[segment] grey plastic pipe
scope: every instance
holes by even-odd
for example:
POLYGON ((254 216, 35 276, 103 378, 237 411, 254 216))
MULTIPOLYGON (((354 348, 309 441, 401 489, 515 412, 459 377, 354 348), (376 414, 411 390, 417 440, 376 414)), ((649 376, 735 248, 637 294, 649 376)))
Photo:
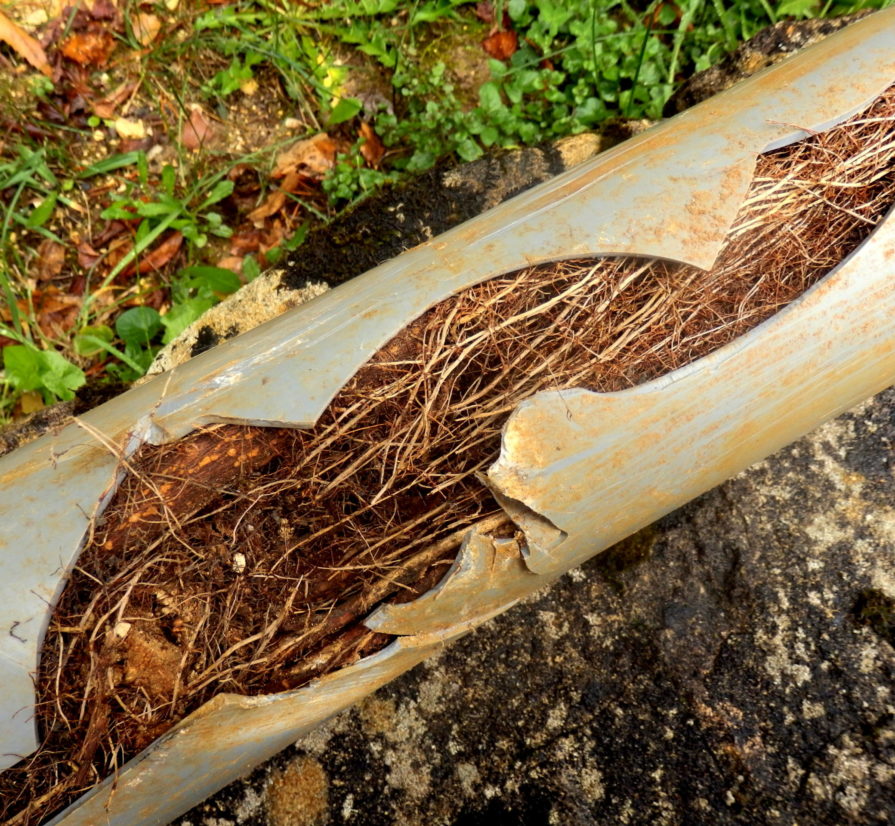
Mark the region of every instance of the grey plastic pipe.
MULTIPOLYGON (((266 324, 134 389, 61 430, 0 459, 0 768, 8 767, 37 748, 33 677, 50 613, 93 520, 109 500, 121 476, 120 460, 145 443, 168 443, 211 421, 308 428, 355 371, 386 341, 429 307, 465 287, 530 264, 603 254, 640 254, 711 267, 750 183, 757 155, 835 125, 867 105, 895 80, 895 8, 873 15, 706 103, 266 324)), ((895 224, 890 214, 861 248, 794 304, 732 344, 661 379, 621 393, 544 392, 519 405, 506 422, 499 460, 489 469, 488 484, 525 539, 496 541, 474 526, 442 583, 412 603, 381 607, 365 620, 367 626, 399 638, 384 650, 298 690, 259 698, 220 694, 51 821, 66 826, 164 824, 325 720, 558 575, 895 381, 895 224)))

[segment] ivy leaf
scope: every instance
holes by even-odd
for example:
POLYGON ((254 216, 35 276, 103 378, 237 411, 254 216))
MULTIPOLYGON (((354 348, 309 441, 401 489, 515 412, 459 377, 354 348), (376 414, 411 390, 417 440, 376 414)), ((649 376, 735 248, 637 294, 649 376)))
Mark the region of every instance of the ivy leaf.
POLYGON ((70 400, 74 398, 74 391, 86 383, 86 379, 82 370, 67 360, 56 351, 41 351, 43 366, 41 377, 43 388, 63 400, 70 400))
POLYGON ((37 390, 43 391, 46 401, 51 402, 53 396, 63 400, 71 400, 74 396, 74 390, 85 384, 86 379, 82 370, 55 351, 42 351, 27 345, 11 345, 3 348, 3 356, 6 378, 21 392, 37 390))
POLYGON ((165 329, 162 343, 166 345, 172 341, 183 331, 216 303, 215 298, 201 297, 189 299, 174 306, 161 318, 161 322, 165 329))
POLYGON ((351 119, 361 111, 362 105, 360 101, 354 98, 342 98, 333 108, 328 121, 329 125, 332 126, 342 123, 351 119))
POLYGON ((132 308, 121 314, 115 323, 115 328, 118 335, 125 344, 134 347, 146 347, 162 327, 161 317, 155 309, 146 306, 132 308))

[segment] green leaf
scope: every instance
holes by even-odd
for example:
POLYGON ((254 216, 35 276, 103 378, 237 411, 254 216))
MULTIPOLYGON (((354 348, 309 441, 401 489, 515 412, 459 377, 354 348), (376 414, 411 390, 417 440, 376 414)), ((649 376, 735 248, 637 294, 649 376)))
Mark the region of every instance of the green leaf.
POLYGON ((130 152, 115 154, 92 164, 77 174, 77 178, 87 178, 108 173, 121 168, 137 164, 139 169, 140 163, 147 164, 145 152, 139 151, 130 152))
POLYGON ((45 389, 59 398, 66 401, 74 398, 74 391, 86 383, 86 378, 82 370, 55 351, 42 351, 40 354, 42 358, 44 368, 41 374, 42 383, 45 389))
POLYGON ((233 191, 235 185, 233 181, 227 180, 222 180, 217 182, 209 194, 198 209, 201 210, 228 197, 233 191))
POLYGON ((252 255, 248 255, 243 259, 242 272, 244 278, 247 283, 252 281, 260 275, 261 269, 257 260, 252 255))
POLYGON ((168 344, 216 303, 215 299, 206 297, 189 299, 172 307, 170 311, 161 317, 161 322, 165 329, 162 342, 168 344))
POLYGON ((55 207, 58 196, 54 191, 48 195, 31 213, 27 219, 26 226, 31 229, 41 228, 51 216, 55 207))
POLYGON ((227 295, 233 293, 241 287, 242 283, 238 275, 231 270, 219 267, 204 265, 196 265, 184 268, 180 271, 179 276, 184 279, 184 285, 190 288, 197 289, 204 288, 211 292, 227 295))
POLYGON ((106 220, 114 220, 118 219, 129 220, 135 218, 136 214, 131 199, 123 199, 115 201, 102 211, 99 216, 106 220))
POLYGON ((161 172, 161 181, 164 192, 173 198, 174 194, 176 181, 176 172, 173 166, 169 165, 165 165, 161 172))
POLYGON ((147 346, 151 340, 159 331, 162 327, 161 317, 155 309, 143 306, 129 309, 120 315, 115 323, 115 328, 118 335, 127 346, 140 348, 147 346))
POLYGON ((163 202, 140 202, 138 201, 134 203, 134 207, 137 214, 143 217, 160 217, 178 213, 182 211, 182 205, 177 203, 163 202))
POLYGON ((500 91, 495 83, 490 81, 485 83, 480 87, 479 94, 481 108, 488 114, 493 114, 505 108, 504 102, 501 97, 500 91))
POLYGON ((20 391, 25 392, 39 389, 42 385, 40 374, 42 362, 40 358, 40 352, 31 346, 23 345, 11 345, 3 347, 3 359, 6 378, 20 391))
POLYGON ((74 396, 74 391, 86 382, 84 372, 55 351, 41 351, 29 345, 12 345, 3 348, 4 369, 7 379, 19 390, 23 392, 37 390, 44 390, 45 400, 53 401, 45 397, 49 394, 63 400, 71 400, 74 396))
POLYGON ((138 226, 135 232, 134 241, 134 248, 138 253, 142 253, 151 243, 153 239, 151 238, 152 228, 149 219, 144 219, 138 226))
POLYGON ((175 222, 172 226, 182 232, 183 236, 197 248, 203 248, 207 243, 207 235, 199 230, 195 223, 185 221, 180 222, 175 222))
POLYGON ((526 10, 527 5, 526 0, 509 0, 507 7, 507 11, 512 20, 517 20, 522 17, 526 10))
POLYGON ((303 244, 307 236, 309 228, 309 222, 306 221, 296 230, 290 238, 283 242, 282 247, 288 251, 293 251, 303 244))
POLYGON ((333 108, 328 121, 329 125, 332 126, 348 121, 360 112, 362 108, 362 103, 358 100, 354 98, 342 98, 333 108))
POLYGON ((148 159, 145 152, 137 152, 137 169, 138 179, 143 186, 147 185, 149 173, 148 164, 148 159))
POLYGON ((483 155, 483 149, 472 138, 467 138, 458 144, 456 151, 458 155, 463 161, 468 162, 475 160, 483 155))
POLYGON ((114 337, 114 331, 106 325, 85 326, 74 338, 73 343, 74 351, 80 356, 89 358, 106 350, 105 344, 111 343, 114 337))
POLYGON ((788 2, 783 2, 777 7, 775 12, 778 19, 784 17, 790 16, 797 17, 809 17, 816 7, 816 0, 788 0, 788 2))

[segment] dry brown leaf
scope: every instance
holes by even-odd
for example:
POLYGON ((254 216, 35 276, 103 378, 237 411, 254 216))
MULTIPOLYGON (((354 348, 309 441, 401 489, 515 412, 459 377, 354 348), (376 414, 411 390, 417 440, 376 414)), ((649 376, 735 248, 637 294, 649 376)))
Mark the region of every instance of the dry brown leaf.
POLYGON ((246 255, 257 252, 260 248, 263 230, 257 227, 242 228, 231 237, 229 247, 229 252, 231 256, 235 256, 241 259, 246 255))
POLYGON ((141 46, 148 46, 155 40, 159 33, 161 28, 161 21, 157 15, 141 12, 133 17, 132 22, 132 27, 134 35, 141 46))
POLYGON ((112 0, 95 0, 89 11, 89 16, 95 20, 115 20, 118 16, 118 10, 115 4, 112 0))
POLYGON ((275 168, 272 173, 272 178, 283 178, 292 173, 300 171, 305 177, 320 179, 333 167, 338 149, 337 143, 325 133, 320 133, 309 138, 299 141, 278 156, 275 168))
POLYGON ((360 148, 360 152, 365 161, 370 167, 377 168, 385 153, 385 147, 370 124, 362 122, 360 126, 360 136, 364 138, 364 142, 360 148))
POLYGON ((60 274, 63 267, 65 256, 65 247, 61 244, 50 239, 44 239, 38 244, 35 277, 39 281, 49 280, 60 274))
POLYGON ((261 233, 258 253, 262 255, 283 243, 289 233, 287 231, 287 223, 283 220, 278 218, 265 224, 261 233))
POLYGON ((221 258, 216 262, 216 266, 221 268, 230 270, 238 275, 241 274, 244 258, 244 256, 228 255, 221 258))
POLYGON ((119 105, 129 98, 137 88, 137 84, 133 82, 125 82, 120 85, 106 97, 100 100, 91 103, 94 114, 103 119, 109 120, 115 118, 115 111, 119 105))
POLYGON ((49 77, 52 72, 43 48, 38 41, 0 11, 0 40, 6 43, 33 67, 49 77))
POLYGON ((173 232, 151 250, 148 254, 141 256, 138 262, 131 263, 122 273, 122 277, 128 277, 134 274, 143 274, 159 270, 173 259, 181 247, 183 240, 183 235, 179 232, 173 232))
POLYGON ((493 5, 489 0, 482 0, 476 3, 475 14, 478 19, 486 23, 493 23, 495 19, 495 13, 493 5))
POLYGON ((518 50, 518 39, 515 31, 506 29, 494 32, 482 42, 483 47, 486 53, 493 58, 499 60, 507 60, 518 50))
POLYGON ((190 114, 188 119, 183 125, 181 137, 181 141, 188 150, 197 150, 212 140, 216 132, 214 122, 206 115, 201 106, 193 105, 190 109, 190 114))
POLYGON ((76 322, 81 304, 81 298, 62 291, 58 287, 52 285, 32 291, 29 307, 28 302, 21 302, 20 309, 24 312, 31 312, 36 319, 37 324, 43 334, 50 338, 62 336, 72 328, 76 322))
MULTIPOLYGON (((119 265, 124 258, 130 253, 133 248, 133 239, 130 233, 119 235, 111 240, 103 252, 102 259, 103 268, 110 271, 119 265)), ((123 272, 118 278, 123 278, 125 274, 123 272)))
POLYGON ((287 198, 287 193, 286 186, 295 184, 300 176, 294 172, 287 175, 281 188, 270 193, 264 201, 247 215, 247 219, 255 225, 260 226, 264 220, 281 210, 285 203, 287 198))
POLYGON ((84 66, 104 66, 117 43, 111 33, 104 31, 89 31, 72 34, 63 44, 61 50, 64 56, 84 66))
POLYGON ((85 240, 77 245, 77 258, 79 266, 84 269, 89 269, 98 263, 102 257, 102 253, 98 251, 85 240))
POLYGON ((22 415, 26 416, 38 411, 45 407, 41 393, 37 391, 27 391, 21 395, 18 401, 18 406, 22 415))

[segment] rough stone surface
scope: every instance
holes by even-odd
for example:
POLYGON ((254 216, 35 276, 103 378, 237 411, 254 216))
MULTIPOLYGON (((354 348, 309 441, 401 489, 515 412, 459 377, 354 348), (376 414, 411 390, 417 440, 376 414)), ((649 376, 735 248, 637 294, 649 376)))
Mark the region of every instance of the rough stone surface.
POLYGON ((318 762, 327 777, 327 814, 318 822, 334 824, 546 824, 895 824, 895 486, 890 449, 895 438, 895 391, 888 391, 612 549, 374 695, 177 822, 182 826, 264 825, 269 779, 298 756, 318 762))

